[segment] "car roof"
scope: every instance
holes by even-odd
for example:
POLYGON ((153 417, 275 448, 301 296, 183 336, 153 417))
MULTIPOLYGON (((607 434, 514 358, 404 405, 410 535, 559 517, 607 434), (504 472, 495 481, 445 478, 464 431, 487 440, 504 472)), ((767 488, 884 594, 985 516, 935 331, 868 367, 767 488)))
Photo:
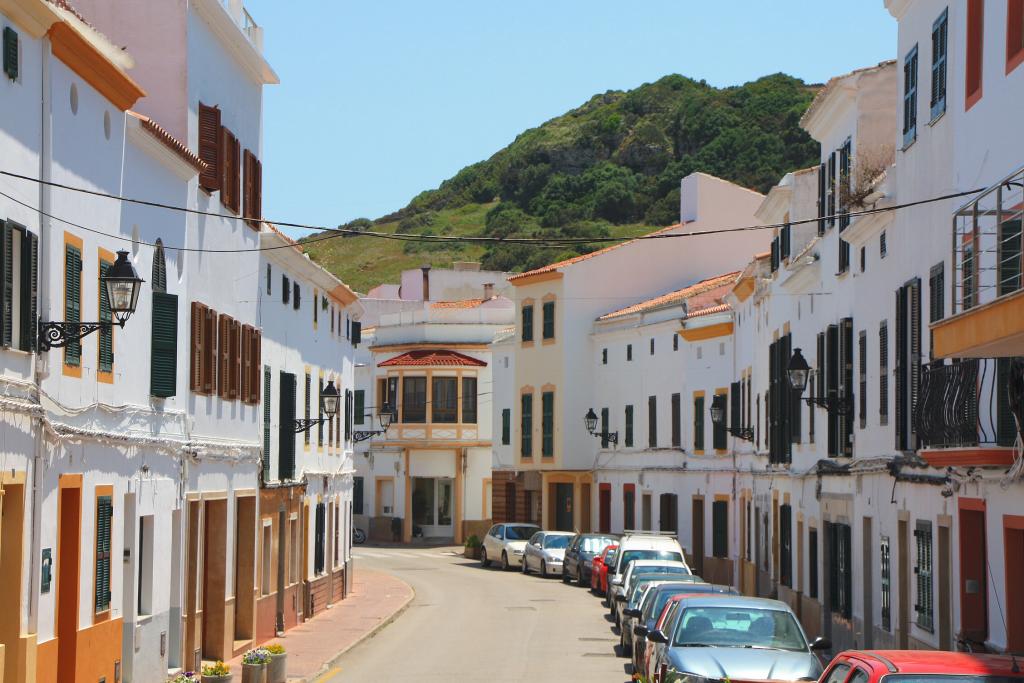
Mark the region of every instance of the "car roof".
POLYGON ((620 539, 620 545, 624 550, 641 549, 666 549, 679 550, 680 546, 677 540, 673 537, 649 536, 630 536, 620 539))
POLYGON ((673 596, 672 600, 677 601, 681 599, 693 599, 693 606, 723 606, 745 608, 752 608, 771 609, 792 612, 791 608, 785 602, 764 598, 759 598, 723 593, 696 593, 673 596))
POLYGON ((670 566, 686 568, 685 563, 679 561, 658 559, 642 559, 638 560, 633 560, 632 563, 633 571, 638 572, 640 568, 651 566, 670 566))
POLYGON ((556 531, 549 530, 545 530, 541 532, 548 536, 575 536, 574 532, 556 531))
POLYGON ((539 529, 538 525, 530 523, 504 523, 499 526, 512 527, 524 527, 537 528, 539 529))
POLYGON ((618 540, 618 536, 614 534, 590 533, 577 534, 582 538, 604 538, 609 539, 618 540))
MULTIPOLYGON (((924 651, 876 650, 868 651, 852 650, 841 653, 839 657, 844 659, 855 660, 876 669, 882 667, 890 673, 935 674, 944 674, 953 671, 960 674, 1017 676, 1024 679, 1024 673, 1013 671, 1016 658, 1006 655, 978 654, 938 651, 924 651)), ((1019 659, 1015 664, 1020 665, 1019 659)))

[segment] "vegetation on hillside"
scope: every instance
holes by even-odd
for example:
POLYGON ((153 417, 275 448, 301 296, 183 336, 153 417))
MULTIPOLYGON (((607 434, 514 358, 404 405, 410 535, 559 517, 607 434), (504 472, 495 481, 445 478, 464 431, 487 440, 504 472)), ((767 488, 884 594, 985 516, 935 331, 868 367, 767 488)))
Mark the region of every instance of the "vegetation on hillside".
MULTIPOLYGON (((675 74, 626 92, 612 91, 594 97, 580 107, 524 133, 488 159, 466 167, 436 188, 419 194, 403 209, 374 221, 359 219, 344 227, 409 234, 593 238, 635 234, 647 227, 667 225, 678 221, 679 179, 695 171, 707 172, 764 193, 786 172, 815 164, 819 148, 798 125, 817 88, 781 73, 738 86, 721 89, 675 74)), ((520 272, 600 246, 582 243, 571 250, 522 245, 442 245, 358 237, 311 244, 311 255, 357 288, 393 279, 392 270, 428 262, 443 264, 455 260, 482 260, 485 268, 520 272)))

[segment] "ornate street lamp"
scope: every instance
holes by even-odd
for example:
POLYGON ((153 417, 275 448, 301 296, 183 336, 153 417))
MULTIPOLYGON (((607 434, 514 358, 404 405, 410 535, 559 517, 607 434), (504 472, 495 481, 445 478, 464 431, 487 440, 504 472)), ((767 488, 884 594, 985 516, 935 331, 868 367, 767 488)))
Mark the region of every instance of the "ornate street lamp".
POLYGON ((360 442, 382 434, 386 434, 391 425, 394 418, 394 410, 390 404, 385 402, 382 406, 378 414, 378 419, 381 429, 379 430, 361 430, 353 432, 353 441, 360 442))
POLYGON ((590 408, 584 418, 586 428, 589 434, 599 438, 603 441, 609 442, 617 445, 618 441, 618 432, 609 432, 605 431, 597 432, 598 417, 592 408, 590 408))
MULTIPOLYGON (((800 348, 796 348, 791 358, 787 371, 791 387, 801 397, 806 388, 811 369, 803 356, 800 348)), ((824 408, 831 415, 847 416, 853 412, 853 403, 848 396, 827 396, 823 397, 809 396, 802 399, 810 406, 816 406, 824 408)))
POLYGON ((96 322, 38 321, 38 344, 41 351, 48 351, 52 348, 59 348, 80 340, 98 330, 110 330, 115 324, 123 328, 129 317, 135 312, 142 282, 128 257, 128 251, 117 251, 117 259, 101 279, 101 284, 105 288, 113 321, 96 322))
POLYGON ((724 425, 725 417, 725 405, 726 399, 724 395, 714 395, 710 411, 712 423, 716 426, 724 428, 726 432, 737 438, 748 441, 754 441, 754 430, 750 427, 746 427, 734 428, 724 425))
POLYGON ((323 413, 323 417, 309 419, 301 418, 294 421, 295 432, 298 433, 309 431, 313 426, 322 424, 331 420, 337 414, 339 405, 339 392, 331 379, 321 392, 320 400, 323 413))

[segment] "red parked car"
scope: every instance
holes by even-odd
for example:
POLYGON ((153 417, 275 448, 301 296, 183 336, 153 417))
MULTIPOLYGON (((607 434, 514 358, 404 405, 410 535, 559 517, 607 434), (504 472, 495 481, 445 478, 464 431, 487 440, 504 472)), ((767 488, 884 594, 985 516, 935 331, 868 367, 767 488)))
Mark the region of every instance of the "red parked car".
POLYGON ((607 592, 607 587, 609 563, 614 563, 615 558, 618 548, 618 544, 613 544, 608 546, 598 555, 592 560, 591 577, 591 591, 604 596, 607 592))
POLYGON ((841 653, 835 657, 820 678, 819 683, 1006 683, 1019 680, 1024 681, 1020 660, 1015 661, 1011 656, 938 651, 864 651, 850 650, 841 653))

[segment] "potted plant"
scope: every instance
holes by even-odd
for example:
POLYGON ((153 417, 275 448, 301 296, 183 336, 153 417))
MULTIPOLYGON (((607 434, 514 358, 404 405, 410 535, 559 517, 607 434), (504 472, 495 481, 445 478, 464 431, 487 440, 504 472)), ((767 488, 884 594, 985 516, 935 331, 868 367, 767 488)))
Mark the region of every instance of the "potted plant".
POLYGON ((264 647, 269 653, 270 659, 267 668, 267 683, 286 683, 286 653, 285 649, 282 645, 275 643, 264 647))
POLYGON ((199 675, 192 671, 180 673, 170 680, 169 683, 201 683, 199 675))
POLYGON ((479 538, 474 534, 467 538, 465 543, 464 556, 469 559, 479 559, 480 557, 482 544, 479 538))
POLYGON ((210 665, 203 665, 201 673, 201 679, 202 683, 230 683, 232 676, 229 669, 223 661, 218 661, 214 664, 210 665))
POLYGON ((265 683, 267 665, 270 660, 270 653, 264 648, 257 648, 248 651, 243 655, 242 662, 242 683, 265 683))

